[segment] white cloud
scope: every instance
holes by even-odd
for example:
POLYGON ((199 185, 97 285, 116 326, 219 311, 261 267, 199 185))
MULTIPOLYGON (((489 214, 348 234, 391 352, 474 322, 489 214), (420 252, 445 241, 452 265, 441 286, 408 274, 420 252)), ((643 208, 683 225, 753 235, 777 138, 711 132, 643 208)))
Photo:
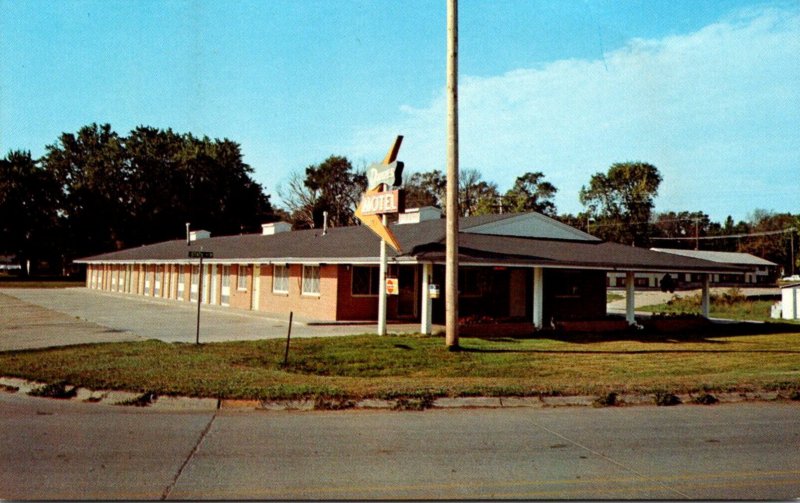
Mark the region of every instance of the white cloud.
MULTIPOLYGON (((593 173, 606 170, 614 161, 639 160, 654 163, 665 176, 656 209, 702 209, 719 220, 730 214, 742 219, 755 208, 800 212, 800 24, 800 9, 768 9, 740 11, 696 32, 653 40, 636 39, 596 60, 563 60, 491 77, 460 77, 460 167, 479 168, 487 178, 507 189, 515 177, 529 170, 541 170, 559 189, 557 203, 560 211, 580 212, 577 194, 593 173)), ((424 108, 401 107, 399 121, 362 129, 353 136, 353 156, 374 159, 376 147, 400 132, 406 136, 401 156, 410 172, 444 167, 445 100, 442 94, 424 108)))

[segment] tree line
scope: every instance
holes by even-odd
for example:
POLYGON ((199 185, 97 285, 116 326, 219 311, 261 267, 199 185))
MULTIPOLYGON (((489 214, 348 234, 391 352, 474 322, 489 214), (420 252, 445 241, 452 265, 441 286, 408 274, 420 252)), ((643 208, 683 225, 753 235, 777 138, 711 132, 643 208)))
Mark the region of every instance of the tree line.
POLYGON ((39 159, 32 159, 30 152, 13 151, 0 161, 0 255, 13 255, 19 264, 31 263, 45 270, 36 272, 59 273, 75 258, 180 237, 187 221, 196 229, 208 229, 223 234, 255 231, 262 223, 278 219, 269 197, 252 178, 253 168, 243 162, 240 146, 233 141, 204 138, 141 126, 122 137, 107 125, 91 124, 74 133, 63 133, 55 143, 46 146, 46 153, 39 159))
MULTIPOLYGON (((252 179, 253 168, 243 162, 239 143, 142 126, 121 137, 107 125, 90 124, 73 133, 62 133, 39 160, 26 151, 11 151, 0 162, 0 255, 11 256, 19 263, 48 264, 51 273, 60 271, 74 258, 181 237, 186 222, 217 235, 258 232, 262 223, 280 220, 290 221, 296 229, 321 227, 326 212, 329 227, 359 225, 354 211, 366 186, 365 168, 356 169, 346 157, 334 155, 293 174, 277 189, 284 207, 275 207, 261 185, 252 179)), ((788 273, 798 261, 796 231, 786 231, 800 227, 800 215, 755 210, 748 221, 713 222, 702 210, 654 213, 654 199, 663 180, 656 166, 643 162, 621 162, 593 175, 578 195, 585 210, 577 214, 559 213, 553 200, 558 190, 541 171, 524 172, 505 193, 475 169, 463 169, 459 177, 459 209, 461 216, 538 211, 607 241, 639 246, 749 252, 780 264, 788 273)), ((446 176, 439 170, 403 174, 406 207, 445 206, 446 176)))

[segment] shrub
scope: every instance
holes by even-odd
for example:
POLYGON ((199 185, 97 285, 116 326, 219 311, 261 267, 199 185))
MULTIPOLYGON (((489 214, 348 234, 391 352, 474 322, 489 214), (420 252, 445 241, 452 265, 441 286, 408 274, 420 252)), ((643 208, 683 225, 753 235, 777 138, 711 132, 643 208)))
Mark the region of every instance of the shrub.
POLYGON ((704 393, 696 397, 693 400, 694 403, 704 405, 711 405, 716 404, 720 401, 716 397, 708 393, 704 393))
POLYGON ((137 397, 119 402, 114 405, 128 406, 145 407, 150 405, 156 401, 158 397, 157 393, 151 392, 146 392, 141 395, 137 397))
POLYGON ((594 407, 607 407, 614 406, 618 405, 618 394, 614 392, 611 392, 607 394, 596 399, 593 403, 594 407))
POLYGON ((77 387, 74 386, 67 390, 67 383, 63 381, 58 381, 60 382, 51 383, 38 388, 32 389, 27 395, 33 396, 60 399, 70 399, 76 396, 77 392, 77 387))
POLYGON ((654 397, 656 405, 661 406, 671 406, 678 405, 682 403, 681 399, 677 396, 671 393, 667 392, 657 392, 654 397))
POLYGON ((355 408, 356 404, 355 400, 341 399, 331 399, 320 396, 316 398, 314 408, 316 410, 343 410, 355 408))

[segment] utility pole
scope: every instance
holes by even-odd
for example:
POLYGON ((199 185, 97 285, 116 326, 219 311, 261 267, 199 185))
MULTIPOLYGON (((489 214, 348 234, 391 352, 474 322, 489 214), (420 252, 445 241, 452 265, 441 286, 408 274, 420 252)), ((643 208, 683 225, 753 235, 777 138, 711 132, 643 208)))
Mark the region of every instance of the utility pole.
MULTIPOLYGON (((387 331, 387 302, 386 281, 387 259, 387 245, 385 240, 381 238, 380 247, 379 284, 378 301, 378 326, 377 331, 379 336, 385 336, 387 331)), ((381 216, 383 226, 388 228, 388 223, 387 214, 381 216)))
POLYGON ((457 85, 458 63, 458 23, 457 0, 447 0, 447 62, 446 66, 447 112, 446 130, 447 128, 446 175, 447 179, 446 194, 446 261, 445 265, 446 315, 446 344, 449 349, 459 348, 458 325, 458 188, 459 163, 458 156, 458 96, 457 85))

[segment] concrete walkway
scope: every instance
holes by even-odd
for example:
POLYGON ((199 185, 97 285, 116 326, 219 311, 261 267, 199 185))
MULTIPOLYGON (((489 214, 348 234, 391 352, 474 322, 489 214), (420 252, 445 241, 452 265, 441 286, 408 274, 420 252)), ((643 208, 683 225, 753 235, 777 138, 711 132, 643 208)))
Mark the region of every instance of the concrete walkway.
MULTIPOLYGON (((0 289, 0 350, 28 349, 73 344, 151 339, 173 342, 195 343, 196 337, 196 304, 97 291, 84 288, 61 289, 0 289)), ((209 342, 285 338, 288 330, 288 313, 284 316, 203 305, 201 312, 200 342, 209 342)), ((375 324, 349 324, 315 325, 313 320, 294 317, 291 337, 316 337, 376 333, 375 324)), ((388 333, 411 333, 419 331, 419 324, 389 324, 388 333)))

